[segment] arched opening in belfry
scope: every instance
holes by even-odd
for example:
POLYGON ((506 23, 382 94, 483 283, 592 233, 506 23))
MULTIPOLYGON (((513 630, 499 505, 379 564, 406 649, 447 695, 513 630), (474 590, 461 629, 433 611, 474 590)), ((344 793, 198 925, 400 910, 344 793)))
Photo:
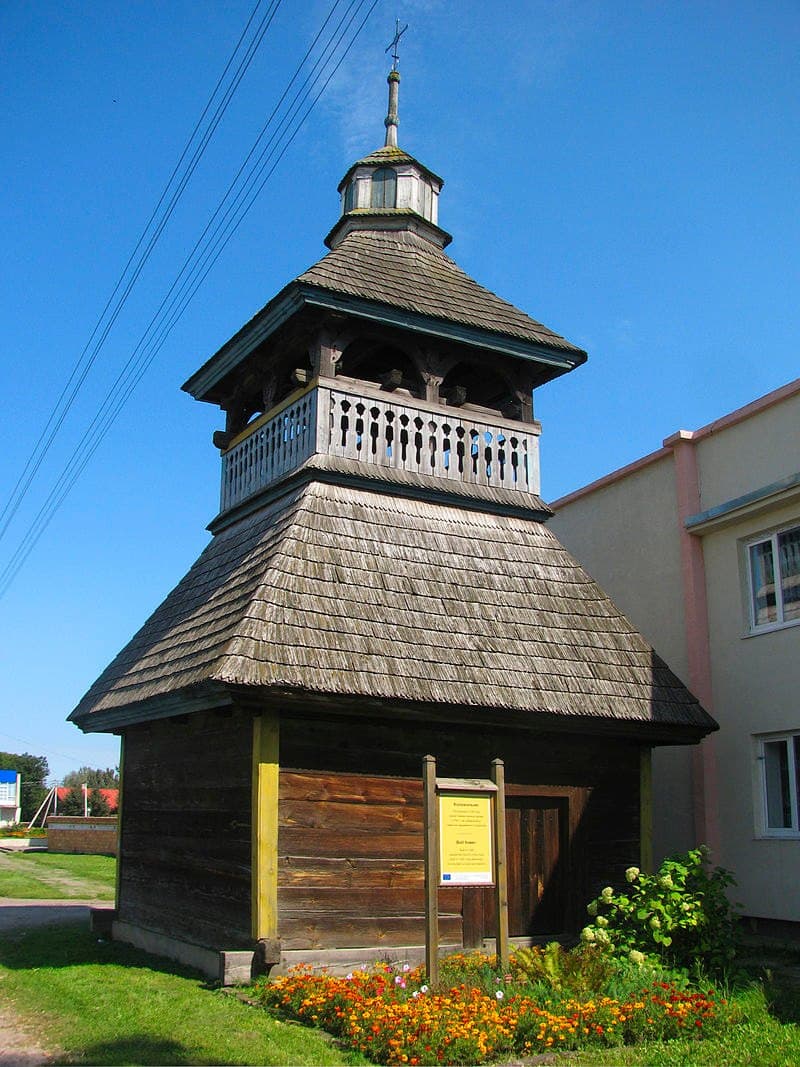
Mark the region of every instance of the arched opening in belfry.
POLYGON ((424 396, 424 384, 418 368, 411 357, 401 349, 372 341, 360 340, 349 345, 343 353, 339 366, 339 375, 376 384, 381 388, 393 391, 397 389, 404 390, 414 396, 420 397, 424 396))
POLYGON ((489 367, 464 361, 453 366, 445 377, 440 388, 440 395, 449 402, 456 405, 467 404, 490 409, 500 412, 514 405, 515 399, 509 386, 502 376, 489 367))

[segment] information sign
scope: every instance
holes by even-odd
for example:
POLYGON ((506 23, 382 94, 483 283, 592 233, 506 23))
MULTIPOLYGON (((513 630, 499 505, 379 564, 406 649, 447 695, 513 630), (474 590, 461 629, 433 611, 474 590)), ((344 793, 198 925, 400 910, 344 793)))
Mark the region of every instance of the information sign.
POLYGON ((494 881, 492 818, 493 793, 440 792, 438 797, 439 807, 440 885, 492 885, 494 881))

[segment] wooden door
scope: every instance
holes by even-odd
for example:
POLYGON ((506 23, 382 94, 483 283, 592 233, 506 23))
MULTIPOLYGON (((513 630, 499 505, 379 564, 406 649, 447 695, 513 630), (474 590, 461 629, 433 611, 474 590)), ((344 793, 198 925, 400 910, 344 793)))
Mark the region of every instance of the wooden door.
POLYGON ((565 798, 549 797, 510 797, 506 804, 506 838, 508 873, 509 933, 512 937, 538 936, 561 933, 565 927, 566 883, 566 840, 567 804, 565 798))
MULTIPOLYGON (((567 927, 569 814, 568 798, 562 796, 506 796, 506 844, 508 877, 509 933, 510 937, 544 937, 563 933, 567 927)), ((465 889, 463 900, 464 946, 477 946, 486 938, 493 938, 496 932, 494 889, 465 889)))

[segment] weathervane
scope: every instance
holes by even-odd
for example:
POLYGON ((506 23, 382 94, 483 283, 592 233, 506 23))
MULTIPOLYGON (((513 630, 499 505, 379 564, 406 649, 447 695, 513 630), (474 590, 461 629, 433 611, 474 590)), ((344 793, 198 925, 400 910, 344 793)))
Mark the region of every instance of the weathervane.
POLYGON ((392 55, 393 61, 392 71, 396 71, 399 62, 398 47, 400 38, 408 28, 408 24, 401 29, 399 18, 396 18, 395 36, 384 51, 388 52, 393 49, 392 55))

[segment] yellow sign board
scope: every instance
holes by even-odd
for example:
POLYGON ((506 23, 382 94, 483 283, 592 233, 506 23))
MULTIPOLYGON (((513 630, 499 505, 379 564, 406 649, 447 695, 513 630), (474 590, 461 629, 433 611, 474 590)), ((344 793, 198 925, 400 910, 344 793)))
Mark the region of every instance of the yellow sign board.
POLYGON ((440 885, 491 885, 494 881, 492 824, 493 793, 477 793, 456 792, 439 794, 440 885))

